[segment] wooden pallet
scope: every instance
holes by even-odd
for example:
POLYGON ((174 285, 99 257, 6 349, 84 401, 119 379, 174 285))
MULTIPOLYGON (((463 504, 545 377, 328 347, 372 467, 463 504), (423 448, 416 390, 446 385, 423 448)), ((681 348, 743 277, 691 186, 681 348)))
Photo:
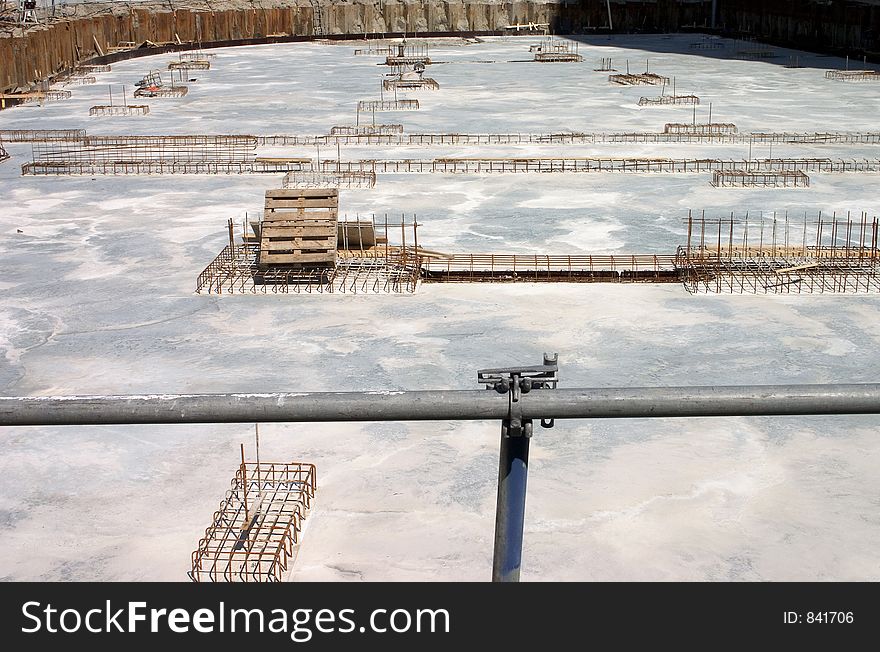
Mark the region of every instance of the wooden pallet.
POLYGON ((334 189, 272 189, 266 191, 263 219, 259 229, 260 249, 258 261, 259 266, 280 265, 298 267, 308 266, 335 267, 337 254, 338 191, 334 189))

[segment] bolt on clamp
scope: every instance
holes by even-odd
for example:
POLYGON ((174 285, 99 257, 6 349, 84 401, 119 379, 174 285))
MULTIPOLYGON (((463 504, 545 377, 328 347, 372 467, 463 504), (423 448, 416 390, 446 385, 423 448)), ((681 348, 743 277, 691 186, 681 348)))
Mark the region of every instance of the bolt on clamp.
MULTIPOLYGON (((486 389, 493 389, 499 393, 509 395, 510 406, 508 416, 504 421, 503 428, 506 436, 523 436, 530 437, 532 433, 532 419, 522 419, 521 396, 535 389, 555 389, 558 382, 558 353, 549 354, 545 353, 542 365, 535 366, 477 370, 478 383, 486 385, 486 389)), ((555 420, 541 418, 541 427, 552 428, 555 420)))

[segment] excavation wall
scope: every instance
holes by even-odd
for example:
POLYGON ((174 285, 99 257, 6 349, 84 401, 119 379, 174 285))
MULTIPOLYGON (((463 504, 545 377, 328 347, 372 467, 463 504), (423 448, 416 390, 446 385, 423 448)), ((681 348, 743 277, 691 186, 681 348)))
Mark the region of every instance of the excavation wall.
POLYGON ((717 0, 717 25, 733 33, 753 36, 759 40, 801 49, 839 54, 864 55, 878 61, 880 42, 880 2, 819 1, 815 0, 717 0))
MULTIPOLYGON (((26 86, 101 54, 122 42, 169 44, 200 42, 204 45, 237 44, 295 40, 320 36, 342 36, 361 37, 367 34, 494 33, 511 24, 548 23, 556 34, 607 29, 608 19, 605 0, 527 0, 507 2, 496 0, 351 0, 344 2, 325 0, 265 0, 258 4, 236 0, 213 0, 210 4, 192 0, 179 0, 173 3, 108 4, 103 10, 93 5, 79 11, 84 16, 56 17, 45 27, 30 28, 25 34, 18 30, 0 41, 0 91, 26 86)), ((674 30, 681 24, 705 23, 708 3, 684 4, 671 0, 652 0, 641 2, 612 3, 614 29, 619 31, 674 30)))
MULTIPOLYGON (((165 48, 192 47, 193 42, 211 46, 298 40, 318 37, 357 38, 366 35, 399 34, 491 34, 513 24, 549 23, 555 33, 588 33, 608 31, 608 6, 604 0, 357 0, 263 0, 259 4, 246 0, 168 0, 159 2, 65 5, 44 25, 0 33, 0 92, 26 87, 87 60, 104 55, 121 42, 165 44, 165 48)), ((610 4, 614 32, 658 32, 715 27, 721 32, 801 48, 876 58, 880 28, 880 2, 824 2, 813 0, 614 0, 610 4)), ((156 52, 151 48, 115 55, 120 58, 156 52)))

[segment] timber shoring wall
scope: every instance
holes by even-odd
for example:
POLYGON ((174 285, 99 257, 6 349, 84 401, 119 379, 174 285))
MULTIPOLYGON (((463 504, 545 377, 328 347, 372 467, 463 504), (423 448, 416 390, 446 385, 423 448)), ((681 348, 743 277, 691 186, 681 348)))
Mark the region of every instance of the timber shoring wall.
MULTIPOLYGON (((499 0, 357 0, 346 2, 319 0, 320 5, 306 4, 304 0, 268 0, 261 5, 242 4, 223 10, 224 0, 219 0, 204 10, 180 8, 172 11, 167 4, 117 5, 89 17, 60 20, 11 37, 0 37, 0 91, 29 87, 85 61, 92 61, 122 41, 162 43, 182 43, 184 48, 200 41, 203 47, 294 41, 314 38, 314 11, 321 9, 324 38, 355 38, 403 35, 414 36, 492 34, 511 24, 548 23, 556 33, 590 32, 608 26, 605 0, 560 1, 556 0, 523 0, 505 3, 499 0)), ((682 5, 672 0, 657 0, 613 5, 615 31, 668 31, 683 24, 706 23, 706 7, 701 4, 682 5)), ((145 48, 97 58, 105 62, 178 49, 180 45, 161 48, 145 48)))
MULTIPOLYGON (((0 36, 0 92, 26 88, 87 61, 92 61, 123 41, 183 44, 122 52, 101 57, 99 61, 115 61, 141 55, 190 48, 200 41, 203 48, 314 39, 315 10, 322 11, 323 38, 356 38, 398 35, 475 35, 496 33, 510 24, 549 23, 554 33, 605 33, 607 10, 605 0, 354 0, 339 2, 326 0, 265 0, 259 5, 238 0, 215 0, 208 7, 171 9, 171 3, 115 4, 86 17, 63 19, 10 36, 0 36)), ((771 43, 824 52, 880 59, 880 3, 848 1, 822 3, 811 0, 717 0, 716 32, 733 36, 747 36, 771 43)), ((614 32, 670 32, 686 30, 710 31, 712 2, 681 2, 677 0, 611 1, 614 32)))

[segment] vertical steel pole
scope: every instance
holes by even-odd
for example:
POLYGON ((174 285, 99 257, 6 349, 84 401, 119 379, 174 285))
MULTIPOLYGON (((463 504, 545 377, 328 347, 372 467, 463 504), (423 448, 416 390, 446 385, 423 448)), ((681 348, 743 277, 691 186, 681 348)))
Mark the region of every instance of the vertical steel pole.
MULTIPOLYGON (((557 384, 558 354, 545 353, 541 367, 497 369, 478 371, 478 380, 500 392, 508 392, 510 403, 508 416, 502 422, 499 462, 493 567, 492 582, 518 582, 520 578, 528 470, 529 445, 533 430, 533 421, 529 418, 522 418, 522 396, 536 389, 555 389, 557 384)), ((541 418, 540 423, 543 428, 553 428, 553 420, 541 418)))
POLYGON ((528 468, 529 443, 532 427, 530 420, 512 425, 508 418, 502 421, 496 515, 493 571, 493 582, 519 582, 520 575, 528 468))

